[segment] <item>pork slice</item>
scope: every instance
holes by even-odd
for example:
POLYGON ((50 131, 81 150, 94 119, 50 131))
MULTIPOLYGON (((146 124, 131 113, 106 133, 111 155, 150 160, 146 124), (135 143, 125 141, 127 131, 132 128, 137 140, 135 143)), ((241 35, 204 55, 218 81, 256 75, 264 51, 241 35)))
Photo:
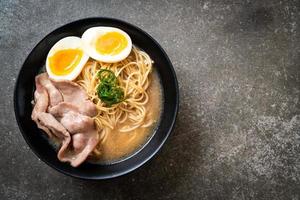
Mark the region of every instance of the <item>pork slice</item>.
POLYGON ((72 143, 73 151, 63 152, 59 154, 59 158, 61 161, 70 162, 73 167, 76 167, 86 160, 86 159, 96 146, 99 140, 97 132, 94 121, 91 117, 83 115, 78 112, 78 108, 76 106, 72 106, 72 104, 61 103, 51 109, 50 113, 60 119, 60 123, 68 130, 72 137, 72 143))
POLYGON ((37 85, 34 94, 34 102, 35 104, 32 112, 31 117, 35 122, 37 118, 37 114, 40 112, 45 112, 47 110, 48 106, 48 95, 45 89, 39 85, 37 85))
POLYGON ((82 105, 75 105, 71 103, 65 102, 61 102, 59 105, 49 108, 49 112, 52 113, 53 113, 58 117, 64 116, 63 115, 63 114, 69 111, 74 111, 83 115, 89 116, 92 117, 96 115, 97 113, 96 106, 91 102, 87 100, 86 102, 81 104, 82 105))
POLYGON ((58 140, 61 144, 61 146, 58 153, 58 156, 62 154, 64 154, 65 150, 66 152, 71 141, 71 137, 70 134, 63 125, 56 120, 51 114, 44 112, 40 112, 37 117, 39 121, 39 125, 40 123, 43 127, 47 127, 47 128, 58 140))
POLYGON ((87 100, 83 101, 80 105, 80 109, 79 107, 81 113, 88 116, 92 117, 96 116, 98 112, 95 104, 93 103, 89 100, 87 100))
POLYGON ((86 160, 86 159, 90 153, 91 153, 98 143, 99 140, 96 128, 94 124, 94 120, 91 118, 71 111, 71 112, 66 113, 62 119, 61 118, 61 123, 69 130, 72 135, 72 143, 74 150, 72 158, 71 156, 71 161, 70 161, 72 166, 76 167, 86 160))
POLYGON ((65 103, 66 102, 78 106, 80 113, 91 117, 97 115, 97 110, 95 105, 88 99, 88 95, 87 94, 82 87, 73 82, 69 81, 54 81, 52 80, 53 85, 60 91, 63 97, 65 103))
POLYGON ((49 105, 50 107, 56 105, 61 102, 63 101, 63 97, 59 90, 53 85, 49 78, 47 73, 43 73, 35 77, 36 83, 36 85, 39 85, 45 88, 46 89, 49 96, 49 105))
POLYGON ((47 91, 43 86, 38 83, 40 82, 36 82, 36 89, 34 93, 34 97, 35 105, 32 114, 33 118, 35 118, 34 116, 39 112, 46 112, 47 108, 48 108, 49 100, 47 91))
POLYGON ((53 85, 62 93, 64 101, 67 102, 74 104, 81 104, 83 100, 84 101, 88 99, 88 96, 84 90, 77 84, 73 82, 69 81, 54 81, 52 80, 53 85))
POLYGON ((53 107, 49 108, 49 113, 50 113, 54 116, 58 118, 62 118, 64 115, 66 113, 71 111, 76 112, 81 114, 85 114, 83 113, 81 113, 81 111, 79 107, 73 104, 65 102, 61 102, 61 103, 53 107))
POLYGON ((36 90, 34 93, 34 98, 35 104, 32 113, 31 117, 36 123, 38 127, 39 128, 45 131, 50 138, 53 136, 50 130, 45 126, 41 124, 38 118, 39 113, 43 112, 47 112, 46 111, 48 107, 49 101, 47 90, 37 81, 36 82, 36 90))
POLYGON ((64 139, 65 137, 69 137, 70 135, 65 127, 58 121, 57 120, 54 116, 48 113, 42 112, 38 114, 38 119, 41 125, 46 126, 54 135, 56 137, 59 139, 64 139))

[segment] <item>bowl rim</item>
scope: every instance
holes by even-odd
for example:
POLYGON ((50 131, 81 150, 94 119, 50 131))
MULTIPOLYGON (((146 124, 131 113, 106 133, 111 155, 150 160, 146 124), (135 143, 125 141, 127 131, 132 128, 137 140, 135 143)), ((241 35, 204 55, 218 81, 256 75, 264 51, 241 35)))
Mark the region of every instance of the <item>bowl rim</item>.
MULTIPOLYGON (((86 17, 88 18, 83 18, 61 25, 50 32, 41 39, 29 52, 26 56, 24 61, 21 67, 18 71, 18 74, 15 82, 13 99, 15 119, 16 119, 18 127, 24 139, 31 150, 37 157, 49 166, 57 171, 70 177, 86 180, 105 180, 114 178, 126 175, 136 170, 142 166, 154 157, 162 147, 165 143, 174 129, 177 118, 179 107, 179 89, 177 77, 173 66, 168 56, 164 50, 158 42, 148 33, 135 25, 117 18, 105 17, 86 17), (164 56, 170 68, 170 70, 174 79, 174 86, 176 93, 175 99, 176 103, 175 104, 174 115, 172 116, 172 120, 169 127, 167 132, 164 137, 161 141, 157 148, 156 148, 142 161, 126 170, 109 175, 100 175, 102 176, 97 175, 90 177, 80 175, 69 172, 59 168, 54 164, 48 161, 35 150, 34 149, 27 136, 27 135, 23 129, 21 124, 21 120, 19 114, 19 109, 17 103, 18 95, 18 91, 17 87, 19 84, 22 69, 28 58, 34 49, 36 49, 48 36, 53 34, 57 30, 69 25, 86 21, 90 20, 108 20, 114 21, 117 23, 125 24, 123 25, 134 28, 143 34, 151 40, 160 50, 164 56)), ((144 145, 146 146, 148 142, 144 145)))

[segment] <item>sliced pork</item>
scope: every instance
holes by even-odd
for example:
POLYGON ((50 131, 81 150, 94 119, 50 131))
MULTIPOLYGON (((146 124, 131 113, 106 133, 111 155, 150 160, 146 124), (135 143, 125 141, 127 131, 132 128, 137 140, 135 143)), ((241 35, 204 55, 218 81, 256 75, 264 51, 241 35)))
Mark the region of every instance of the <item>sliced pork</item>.
POLYGON ((63 97, 59 90, 56 88, 50 80, 47 74, 48 73, 43 73, 39 75, 35 78, 36 83, 36 87, 39 86, 39 87, 43 87, 47 91, 49 98, 49 106, 53 106, 58 104, 59 103, 63 101, 63 97))
POLYGON ((69 81, 62 81, 56 82, 52 81, 53 85, 60 91, 63 97, 64 102, 72 104, 78 107, 81 113, 90 116, 94 116, 97 114, 97 110, 95 105, 89 100, 87 95, 85 91, 77 84, 73 82, 69 81))
POLYGON ((35 104, 32 113, 32 118, 40 129, 44 130, 50 138, 60 141, 61 145, 58 154, 58 159, 64 162, 69 162, 72 166, 76 167, 86 160, 89 155, 98 143, 98 136, 94 121, 91 117, 95 116, 97 113, 96 106, 89 100, 85 91, 77 84, 70 81, 56 81, 50 80, 47 74, 43 73, 36 77, 36 90, 34 94, 34 98, 35 104))
POLYGON ((94 120, 90 117, 80 113, 78 108, 69 103, 60 103, 50 109, 50 113, 57 118, 60 122, 68 131, 72 136, 72 143, 73 151, 69 151, 61 152, 58 155, 59 159, 63 161, 67 161, 71 160, 71 164, 74 166, 77 166, 83 162, 93 149, 94 149, 98 142, 98 136, 97 131, 95 127, 94 120))
POLYGON ((39 115, 40 113, 44 113, 46 112, 49 105, 49 97, 46 89, 40 84, 39 80, 36 79, 36 89, 34 93, 34 97, 35 105, 32 112, 32 118, 37 124, 38 128, 42 129, 43 130, 47 133, 49 137, 52 137, 52 134, 48 127, 45 126, 41 123, 39 119, 39 115))

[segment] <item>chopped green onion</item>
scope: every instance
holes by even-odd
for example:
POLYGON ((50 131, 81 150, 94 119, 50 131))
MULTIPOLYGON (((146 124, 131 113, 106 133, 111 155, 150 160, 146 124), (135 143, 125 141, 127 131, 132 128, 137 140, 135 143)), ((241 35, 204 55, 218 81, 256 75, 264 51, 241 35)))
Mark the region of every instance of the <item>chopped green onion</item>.
POLYGON ((106 69, 102 69, 98 71, 97 75, 100 81, 100 82, 97 87, 97 92, 98 96, 103 102, 109 106, 122 102, 124 99, 124 94, 123 89, 119 87, 118 83, 117 78, 114 73, 110 70, 106 69))

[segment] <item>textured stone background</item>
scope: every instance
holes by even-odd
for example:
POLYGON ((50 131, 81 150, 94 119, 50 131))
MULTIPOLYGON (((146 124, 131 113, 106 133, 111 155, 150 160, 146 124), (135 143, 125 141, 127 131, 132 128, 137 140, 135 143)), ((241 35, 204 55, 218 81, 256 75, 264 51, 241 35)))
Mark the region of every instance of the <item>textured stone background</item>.
POLYGON ((295 200, 300 198, 300 105, 299 101, 300 89, 300 38, 299 34, 300 10, 300 0, 250 1, 159 1, 67 1, 30 1, 0 0, 0 52, 1 70, 0 105, 1 113, 0 124, 1 128, 0 149, 0 199, 153 199, 291 199, 295 200), (79 180, 64 176, 37 159, 25 143, 17 127, 13 112, 13 89, 17 74, 24 60, 36 43, 52 30, 66 23, 82 18, 92 16, 103 16, 119 18, 134 24, 145 30, 161 44, 168 54, 174 65, 179 81, 181 99, 179 115, 175 131, 158 155, 145 166, 131 174, 112 181, 92 182, 79 180))

